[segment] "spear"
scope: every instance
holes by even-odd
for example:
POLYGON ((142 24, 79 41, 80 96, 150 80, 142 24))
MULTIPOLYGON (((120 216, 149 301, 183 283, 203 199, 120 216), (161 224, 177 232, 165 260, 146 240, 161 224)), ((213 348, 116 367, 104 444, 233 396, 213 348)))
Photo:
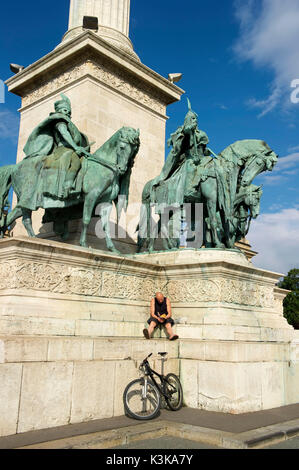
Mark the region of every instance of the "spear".
POLYGON ((217 159, 219 158, 219 155, 216 154, 209 148, 206 149, 217 159))

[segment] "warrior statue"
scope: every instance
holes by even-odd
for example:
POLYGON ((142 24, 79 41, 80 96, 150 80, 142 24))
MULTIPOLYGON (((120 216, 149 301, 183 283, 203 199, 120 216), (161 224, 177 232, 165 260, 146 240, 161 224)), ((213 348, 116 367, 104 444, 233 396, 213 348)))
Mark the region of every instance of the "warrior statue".
POLYGON ((196 164, 200 164, 204 157, 210 155, 210 152, 207 148, 209 141, 207 134, 203 131, 198 129, 198 116, 191 108, 191 104, 188 98, 188 112, 185 118, 183 126, 180 127, 173 133, 168 141, 168 147, 173 147, 163 167, 161 174, 152 181, 153 186, 155 187, 170 178, 182 165, 187 160, 191 160, 196 164))
POLYGON ((94 153, 90 154, 90 144, 87 137, 78 130, 71 120, 71 102, 65 95, 61 95, 62 100, 55 102, 55 112, 50 114, 31 134, 24 148, 25 158, 18 164, 0 168, 0 238, 19 217, 23 217, 23 223, 30 237, 35 236, 32 224, 32 212, 40 208, 46 209, 43 222, 53 222, 54 232, 65 240, 68 238, 68 220, 82 218, 81 246, 87 247, 87 229, 98 203, 104 202, 107 206, 100 211, 108 249, 117 252, 109 232, 109 219, 113 202, 116 206, 118 215, 127 208, 131 173, 140 144, 140 131, 129 127, 124 127, 120 129, 94 153), (13 210, 7 214, 5 207, 9 191, 12 186, 17 198, 17 203, 13 210))
POLYGON ((50 114, 31 134, 24 148, 26 159, 32 160, 32 167, 38 174, 38 184, 37 188, 32 187, 32 194, 28 192, 27 197, 32 203, 23 206, 35 210, 40 204, 39 199, 45 196, 55 199, 66 200, 71 194, 76 195, 80 190, 76 191, 75 182, 81 166, 82 157, 89 155, 90 147, 87 137, 79 131, 73 123, 71 119, 72 112, 70 99, 62 94, 61 99, 54 104, 55 112, 50 114), (35 197, 32 197, 34 192, 35 197))
MULTIPOLYGON (((155 234, 150 233, 152 225, 151 218, 151 209, 154 205, 157 214, 162 214, 164 206, 181 207, 185 203, 203 203, 204 246, 214 248, 233 248, 236 241, 246 236, 252 219, 258 216, 262 192, 261 188, 251 184, 254 178, 262 172, 267 170, 271 171, 279 158, 263 140, 245 140, 236 142, 217 155, 208 148, 209 140, 205 132, 198 129, 198 116, 191 108, 190 100, 187 101, 189 109, 183 125, 172 135, 168 142, 172 148, 160 175, 145 185, 142 196, 142 207, 140 217, 138 247, 140 252, 147 243, 149 252, 153 250, 155 234)), ((170 239, 174 231, 171 226, 173 221, 169 220, 168 228, 164 228, 165 218, 161 217, 160 228, 163 235, 163 245, 166 250, 179 248, 179 239, 170 239)), ((191 226, 194 230, 194 220, 190 220, 191 226)))

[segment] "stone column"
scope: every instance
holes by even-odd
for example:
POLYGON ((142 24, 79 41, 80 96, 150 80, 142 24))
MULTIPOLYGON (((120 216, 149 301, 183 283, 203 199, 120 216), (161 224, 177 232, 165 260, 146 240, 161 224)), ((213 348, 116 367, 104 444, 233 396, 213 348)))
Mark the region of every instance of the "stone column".
POLYGON ((99 24, 103 26, 111 27, 121 32, 127 36, 129 35, 130 0, 70 0, 70 8, 69 29, 80 26, 82 26, 83 16, 93 16, 99 18, 99 24))
POLYGON ((119 48, 137 58, 136 54, 134 53, 132 44, 128 37, 129 33, 130 7, 130 0, 70 0, 70 6, 69 25, 68 30, 62 41, 68 40, 83 32, 83 16, 90 16, 97 17, 99 21, 99 29, 95 33, 111 44, 119 48))

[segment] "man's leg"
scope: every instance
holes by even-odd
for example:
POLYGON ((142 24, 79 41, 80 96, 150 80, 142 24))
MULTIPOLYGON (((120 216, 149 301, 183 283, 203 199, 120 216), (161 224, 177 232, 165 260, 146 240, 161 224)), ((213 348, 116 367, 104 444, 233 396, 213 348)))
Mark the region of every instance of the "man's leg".
POLYGON ((143 331, 144 335, 147 339, 150 339, 153 332, 157 325, 156 322, 152 321, 150 324, 148 329, 144 329, 143 331))
POLYGON ((169 340, 178 339, 178 336, 174 334, 172 328, 171 323, 166 323, 165 326, 167 333, 169 337, 169 340))

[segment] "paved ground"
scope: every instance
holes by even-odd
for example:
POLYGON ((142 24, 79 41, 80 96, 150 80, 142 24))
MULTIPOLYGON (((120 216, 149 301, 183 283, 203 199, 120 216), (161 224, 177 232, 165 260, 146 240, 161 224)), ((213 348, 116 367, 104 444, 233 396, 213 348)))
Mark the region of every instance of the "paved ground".
MULTIPOLYGON (((177 412, 162 410, 160 417, 146 423, 134 420, 124 416, 38 431, 34 431, 4 438, 0 438, 0 449, 7 449, 24 447, 45 448, 107 448, 110 442, 115 442, 109 446, 133 445, 132 449, 153 435, 149 430, 158 430, 161 435, 157 437, 163 439, 164 445, 179 446, 185 438, 184 445, 203 442, 207 445, 230 448, 246 447, 255 447, 275 444, 275 441, 284 441, 299 435, 299 404, 263 411, 235 415, 184 408, 177 412), (167 431, 172 431, 172 444, 169 444, 167 431), (174 441, 177 437, 178 441, 174 441)), ((283 444, 297 446, 297 439, 292 442, 287 441, 283 444)))
MULTIPOLYGON (((163 437, 159 439, 144 440, 125 445, 113 448, 116 450, 127 449, 167 449, 165 450, 174 449, 211 449, 218 450, 223 448, 203 443, 193 441, 185 439, 172 437, 163 437)), ((299 436, 276 444, 268 446, 264 446, 263 449, 299 449, 299 436)))
POLYGON ((196 442, 186 439, 181 438, 167 437, 165 436, 158 439, 145 440, 113 448, 116 450, 127 449, 152 449, 157 450, 161 449, 165 450, 182 449, 219 449, 219 447, 207 444, 196 442))
POLYGON ((277 444, 264 447, 266 449, 299 449, 299 437, 295 437, 297 438, 289 439, 289 440, 278 443, 277 444))

